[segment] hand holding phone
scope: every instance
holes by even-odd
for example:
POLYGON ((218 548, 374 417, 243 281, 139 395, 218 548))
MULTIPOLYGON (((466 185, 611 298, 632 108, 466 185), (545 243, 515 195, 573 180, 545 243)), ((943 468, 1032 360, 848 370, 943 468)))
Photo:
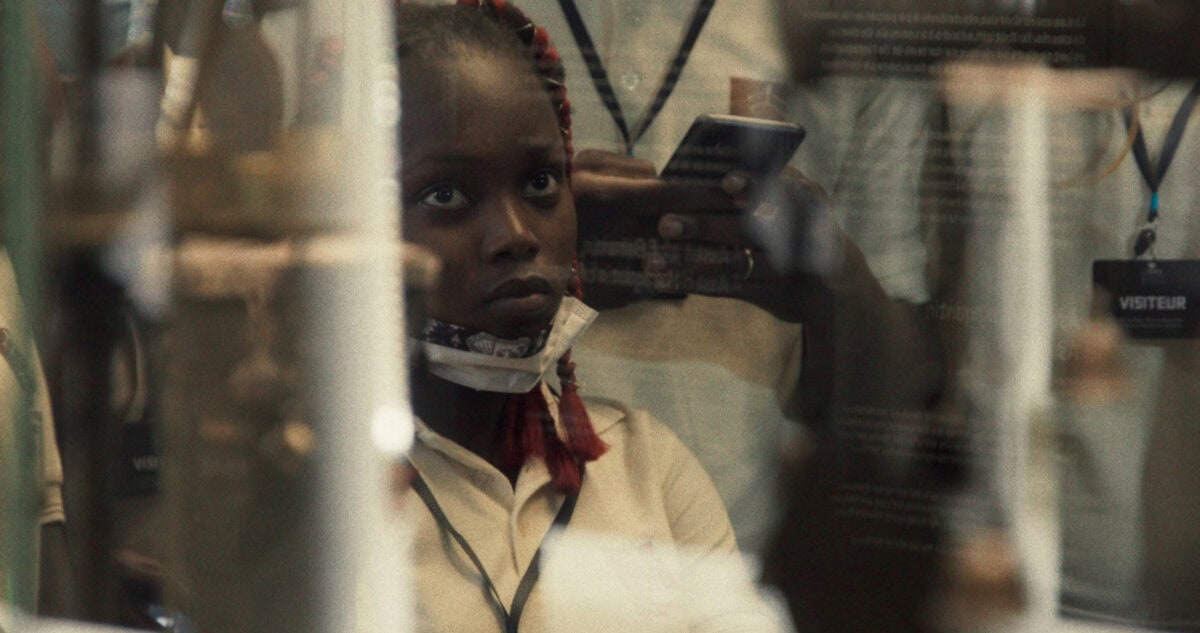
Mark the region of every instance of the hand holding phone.
POLYGON ((607 154, 582 152, 577 158, 574 187, 580 220, 581 258, 588 288, 604 290, 588 293, 593 300, 607 289, 624 288, 626 297, 677 296, 693 292, 739 296, 754 271, 753 244, 744 237, 738 217, 752 204, 761 185, 780 181, 782 171, 806 135, 803 128, 795 124, 727 115, 702 115, 696 118, 659 178, 647 162, 607 154), (737 171, 748 177, 747 186, 736 191, 727 189, 726 176, 737 171), (682 221, 680 232, 670 235, 663 230, 663 221, 672 216, 682 221))

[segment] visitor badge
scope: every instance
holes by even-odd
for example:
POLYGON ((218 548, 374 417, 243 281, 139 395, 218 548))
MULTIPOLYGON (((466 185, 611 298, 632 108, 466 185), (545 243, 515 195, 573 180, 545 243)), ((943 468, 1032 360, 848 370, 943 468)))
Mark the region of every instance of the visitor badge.
POLYGON ((1200 330, 1200 260, 1098 260, 1093 262, 1092 275, 1095 286, 1106 291, 1111 312, 1130 338, 1196 338, 1200 330))

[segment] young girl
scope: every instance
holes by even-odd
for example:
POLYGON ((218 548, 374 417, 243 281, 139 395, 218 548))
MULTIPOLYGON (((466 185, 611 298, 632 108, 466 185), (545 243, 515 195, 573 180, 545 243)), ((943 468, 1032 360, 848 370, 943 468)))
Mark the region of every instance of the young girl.
MULTIPOLYGON (((412 370, 412 403, 419 420, 417 441, 409 457, 417 475, 412 485, 417 526, 414 560, 421 631, 608 630, 604 613, 575 611, 576 622, 555 621, 564 608, 553 585, 537 576, 551 554, 542 550, 551 527, 565 528, 564 534, 596 533, 643 545, 671 543, 707 559, 737 551, 729 520, 711 482, 691 454, 661 423, 613 402, 581 402, 568 348, 596 314, 579 301, 580 288, 575 270, 576 219, 570 189, 570 115, 558 57, 544 33, 502 0, 478 0, 459 6, 398 5, 398 35, 402 96, 402 228, 404 239, 430 249, 443 263, 441 280, 428 299, 429 320, 419 336, 423 359, 412 370), (552 365, 557 368, 557 390, 541 378, 552 365)), ((641 591, 647 574, 662 583, 661 573, 643 566, 637 575, 605 563, 575 570, 597 593, 608 575, 635 601, 623 604, 624 617, 648 608, 668 630, 762 630, 760 616, 717 601, 695 611, 670 601, 666 592, 641 591)), ((738 595, 729 584, 709 589, 738 595)))

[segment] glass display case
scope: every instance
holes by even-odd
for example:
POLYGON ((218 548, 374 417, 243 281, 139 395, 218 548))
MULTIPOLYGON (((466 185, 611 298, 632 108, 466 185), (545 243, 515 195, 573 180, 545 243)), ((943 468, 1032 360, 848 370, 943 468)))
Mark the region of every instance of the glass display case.
POLYGON ((1200 7, 1186 0, 731 0, 460 1, 508 29, 481 46, 466 17, 432 24, 412 2, 309 0, 0 0, 0 179, 5 261, 0 266, 0 463, 0 567, 6 580, 0 630, 242 631, 453 630, 465 621, 513 631, 529 596, 521 630, 1017 631, 1200 630, 1200 478, 1194 475, 1200 288, 1198 128, 1200 7), (492 75, 511 49, 521 51, 554 110, 553 168, 520 173, 520 197, 486 231, 536 226, 570 207, 570 266, 542 266, 555 248, 528 235, 465 259, 525 263, 549 281, 514 283, 460 314, 444 298, 466 279, 450 241, 472 239, 485 194, 540 142, 497 105, 526 84, 492 75), (479 447, 533 441, 514 413, 472 435, 436 416, 459 410, 442 380, 527 407, 540 385, 543 441, 515 466, 479 447), (559 320, 588 320, 565 341, 551 320, 524 359, 507 346, 529 343, 474 325, 499 303, 561 290, 581 299, 553 298, 559 320), (487 346, 500 356, 462 370, 430 332, 487 346), (676 153, 721 169, 713 178, 683 181, 662 172, 676 153), (567 428, 575 395, 604 448, 589 454, 567 428), (565 468, 581 479, 573 494, 529 479, 565 468), (473 591, 442 595, 428 575, 454 572, 473 591), (753 155, 770 155, 789 150, 788 166, 759 171, 753 155), (452 176, 428 183, 413 174, 441 159, 452 176), (532 375, 533 391, 493 388, 511 375, 532 375), (790 142, 744 136, 785 123, 790 142), (554 466, 558 438, 578 470, 554 466), (720 532, 700 555, 682 543, 720 532), (431 160, 429 144, 457 152, 431 160))

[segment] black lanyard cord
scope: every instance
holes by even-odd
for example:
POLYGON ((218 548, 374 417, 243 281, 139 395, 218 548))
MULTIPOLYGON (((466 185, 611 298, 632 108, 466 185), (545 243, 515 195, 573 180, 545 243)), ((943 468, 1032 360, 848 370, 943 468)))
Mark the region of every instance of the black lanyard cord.
MULTIPOLYGON (((1147 222, 1152 223, 1158 219, 1159 209, 1158 190, 1168 170, 1181 141, 1192 112, 1200 95, 1200 80, 1194 84, 1177 111, 1168 130, 1156 169, 1152 166, 1141 126, 1136 130, 1133 152, 1138 169, 1151 192, 1151 199, 1147 222)), ((1132 126, 1132 108, 1126 108, 1124 114, 1127 128, 1132 126)))
MULTIPOLYGON (((540 560, 544 541, 540 544, 519 584, 513 599, 511 612, 506 608, 496 587, 477 555, 463 536, 453 526, 423 478, 418 474, 410 483, 431 513, 441 529, 455 540, 479 571, 486 596, 493 605, 504 624, 504 633, 517 633, 519 629, 519 621, 527 600, 540 575, 540 560)), ((553 521, 552 527, 565 527, 569 522, 574 511, 578 495, 573 493, 565 498, 553 521)))
POLYGON ((671 94, 686 64, 692 50, 714 5, 716 0, 699 0, 685 35, 663 79, 649 108, 632 134, 598 51, 573 0, 558 0, 562 10, 586 64, 594 86, 622 135, 627 155, 633 156, 633 147, 653 122, 671 94))

